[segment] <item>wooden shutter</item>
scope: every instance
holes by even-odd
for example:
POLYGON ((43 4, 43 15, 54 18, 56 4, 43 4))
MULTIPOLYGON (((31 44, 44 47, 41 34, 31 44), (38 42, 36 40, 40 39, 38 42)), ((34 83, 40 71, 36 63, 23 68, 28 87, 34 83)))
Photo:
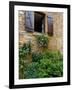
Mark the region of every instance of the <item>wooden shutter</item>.
POLYGON ((49 16, 48 17, 48 35, 52 36, 53 34, 53 17, 49 16))
POLYGON ((32 11, 26 11, 26 30, 29 31, 34 31, 34 12, 32 11))

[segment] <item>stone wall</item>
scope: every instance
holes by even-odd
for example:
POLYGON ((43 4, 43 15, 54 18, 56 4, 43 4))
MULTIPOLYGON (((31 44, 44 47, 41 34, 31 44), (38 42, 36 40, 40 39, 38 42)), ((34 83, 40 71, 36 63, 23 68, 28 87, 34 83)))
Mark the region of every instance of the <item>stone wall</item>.
MULTIPOLYGON (((62 52, 63 50, 63 13, 59 12, 61 13, 57 12, 47 12, 49 13, 45 12, 46 16, 45 17, 45 30, 46 32, 48 28, 47 21, 46 20, 48 15, 52 16, 53 18, 53 36, 50 37, 48 45, 48 49, 51 50, 58 50, 62 52)), ((38 48, 39 49, 36 43, 36 40, 35 35, 40 34, 36 32, 27 32, 25 28, 25 12, 21 10, 20 12, 19 10, 19 45, 22 46, 22 45, 30 40, 32 43, 32 50, 35 50, 35 52, 38 48)))
POLYGON ((50 14, 53 18, 53 35, 50 40, 48 48, 52 50, 61 50, 59 51, 63 52, 63 13, 59 12, 61 13, 57 12, 52 12, 54 13, 48 13, 49 16, 50 14))

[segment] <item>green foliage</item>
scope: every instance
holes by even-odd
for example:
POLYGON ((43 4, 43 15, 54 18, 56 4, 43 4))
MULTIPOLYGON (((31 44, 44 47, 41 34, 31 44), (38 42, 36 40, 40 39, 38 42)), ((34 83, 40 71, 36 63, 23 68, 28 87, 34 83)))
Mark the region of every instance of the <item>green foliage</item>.
MULTIPOLYGON (((31 49, 31 43, 29 42, 27 43, 26 43, 21 47, 19 49, 19 77, 20 79, 24 79, 25 77, 25 79, 34 78, 40 78, 55 77, 62 77, 63 75, 63 55, 58 51, 47 51, 49 50, 39 53, 41 52, 33 52, 32 54, 31 49), (31 55, 32 62, 26 61, 29 59, 27 58, 29 55, 31 55)), ((43 35, 38 35, 40 36, 37 36, 38 45, 42 47, 47 47, 48 43, 48 37, 47 37, 43 35)))
POLYGON ((51 77, 62 77, 63 75, 63 59, 61 54, 58 50, 57 52, 48 51, 44 53, 43 53, 41 57, 42 58, 38 57, 37 56, 38 53, 34 55, 36 55, 35 59, 33 56, 33 62, 29 64, 24 72, 25 72, 24 75, 25 77, 23 78, 38 78, 51 77))
POLYGON ((27 54, 29 54, 31 51, 31 42, 29 40, 29 42, 24 44, 22 48, 23 48, 23 52, 27 54))
POLYGON ((51 60, 47 59, 42 59, 41 58, 40 63, 36 62, 33 62, 29 64, 24 72, 24 76, 26 76, 23 78, 38 78, 51 77, 61 77, 63 74, 63 65, 62 61, 52 62, 51 60))
POLYGON ((49 59, 42 59, 39 66, 40 66, 40 67, 44 72, 45 70, 46 75, 42 76, 45 77, 61 77, 63 74, 63 62, 61 61, 53 61, 49 59))
POLYGON ((31 63, 27 66, 27 67, 24 72, 24 78, 28 78, 26 79, 33 78, 37 78, 38 73, 37 75, 38 71, 37 73, 38 70, 38 63, 37 62, 33 62, 31 63))
POLYGON ((19 78, 23 79, 21 78, 23 78, 23 74, 25 67, 27 63, 25 61, 28 56, 29 53, 30 55, 31 51, 31 43, 29 42, 27 43, 26 43, 21 47, 19 49, 19 74, 20 72, 19 78))
POLYGON ((58 51, 47 51, 42 53, 38 52, 33 52, 32 55, 32 61, 35 62, 39 62, 41 58, 42 59, 49 59, 54 61, 57 60, 55 61, 59 60, 63 60, 63 58, 62 54, 58 51))
POLYGON ((30 40, 28 43, 24 43, 24 45, 23 46, 19 48, 19 55, 20 59, 24 59, 27 55, 31 53, 31 45, 30 40))
POLYGON ((33 52, 32 55, 32 62, 39 62, 41 58, 42 60, 43 56, 42 53, 37 52, 33 52))
POLYGON ((54 61, 54 60, 58 61, 56 60, 63 60, 63 55, 59 52, 61 51, 46 51, 45 53, 44 51, 43 58, 46 58, 54 61))
POLYGON ((37 35, 37 41, 39 46, 42 47, 47 47, 48 43, 48 37, 44 35, 37 35))

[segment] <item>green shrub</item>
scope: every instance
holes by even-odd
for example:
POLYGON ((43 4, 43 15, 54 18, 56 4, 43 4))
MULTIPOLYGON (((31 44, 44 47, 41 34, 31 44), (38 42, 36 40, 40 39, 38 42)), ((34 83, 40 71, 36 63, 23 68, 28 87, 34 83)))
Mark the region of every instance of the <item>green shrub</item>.
POLYGON ((46 58, 52 60, 63 60, 63 55, 59 52, 61 51, 46 51, 45 53, 44 51, 43 58, 46 58))
POLYGON ((23 52, 27 54, 31 53, 31 42, 29 41, 28 43, 24 43, 23 47, 21 48, 23 48, 23 52))
POLYGON ((23 77, 23 73, 27 63, 25 61, 30 53, 31 53, 31 43, 29 42, 27 43, 26 43, 21 47, 19 49, 19 78, 22 79, 23 77))
POLYGON ((23 78, 41 78, 54 77, 62 77, 63 75, 63 61, 58 61, 56 62, 55 60, 55 62, 49 59, 41 59, 39 64, 39 62, 33 62, 27 66, 26 70, 24 71, 24 75, 25 77, 23 78))
POLYGON ((20 73, 22 74, 22 78, 28 79, 31 78, 40 78, 55 77, 62 77, 63 75, 63 55, 58 51, 48 51, 40 53, 38 52, 33 52, 32 55, 32 62, 30 63, 26 63, 28 64, 24 63, 24 61, 25 60, 21 59, 20 66, 20 73))
POLYGON ((38 71, 37 73, 38 69, 38 63, 37 62, 34 62, 30 63, 27 67, 24 72, 24 78, 26 79, 33 78, 37 78, 38 76, 38 71))
POLYGON ((33 52, 32 55, 32 61, 35 62, 39 62, 41 58, 42 59, 49 59, 55 61, 59 60, 63 60, 63 55, 58 51, 48 51, 41 53, 37 52, 33 52))
POLYGON ((32 55, 32 62, 39 62, 41 58, 42 60, 43 56, 42 53, 37 52, 33 52, 32 55))
POLYGON ((63 74, 63 61, 54 61, 47 59, 43 59, 40 61, 40 65, 39 65, 42 70, 43 68, 44 72, 45 70, 46 76, 43 77, 61 77, 63 74))
POLYGON ((19 58, 22 59, 20 58, 24 59, 27 55, 31 53, 31 43, 29 41, 28 43, 24 43, 24 45, 23 46, 19 48, 19 58))
POLYGON ((37 41, 39 46, 42 47, 47 47, 48 45, 48 37, 44 35, 37 35, 37 41))

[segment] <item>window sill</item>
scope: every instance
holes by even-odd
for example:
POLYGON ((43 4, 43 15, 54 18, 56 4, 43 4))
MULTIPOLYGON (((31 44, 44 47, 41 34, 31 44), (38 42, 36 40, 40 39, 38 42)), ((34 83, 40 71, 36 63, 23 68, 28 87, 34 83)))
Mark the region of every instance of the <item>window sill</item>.
POLYGON ((33 36, 40 35, 44 34, 43 33, 33 32, 33 36))

